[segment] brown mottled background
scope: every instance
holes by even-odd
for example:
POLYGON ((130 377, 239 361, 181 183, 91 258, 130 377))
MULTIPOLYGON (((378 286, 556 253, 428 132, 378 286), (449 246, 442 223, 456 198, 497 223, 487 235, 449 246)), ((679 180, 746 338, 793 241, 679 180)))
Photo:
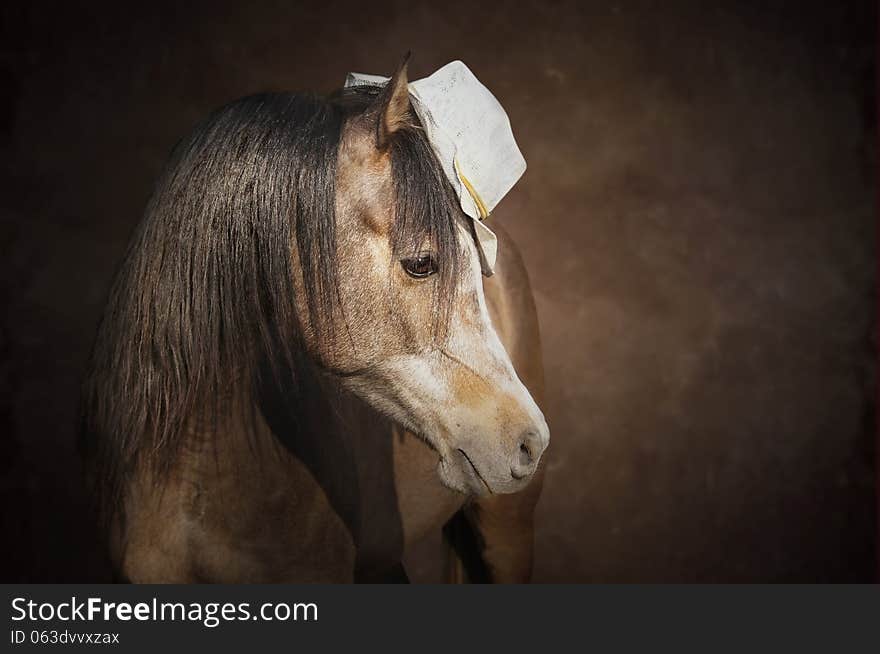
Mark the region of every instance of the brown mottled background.
MULTIPOLYGON (((0 234, 0 495, 0 579, 38 581, 107 579, 105 563, 89 526, 73 441, 78 384, 112 275, 170 147, 209 111, 239 96, 265 89, 333 89, 349 70, 389 72, 409 48, 414 79, 457 57, 467 62, 505 105, 530 169, 496 212, 518 241, 532 275, 544 337, 552 433, 546 489, 538 510, 536 581, 730 581, 871 580, 875 570, 876 521, 874 468, 875 224, 874 3, 486 2, 327 2, 319 3, 33 3, 3 4, 0 46, 2 206, 0 234)), ((410 563, 413 579, 432 579, 436 572, 429 543, 410 563)))

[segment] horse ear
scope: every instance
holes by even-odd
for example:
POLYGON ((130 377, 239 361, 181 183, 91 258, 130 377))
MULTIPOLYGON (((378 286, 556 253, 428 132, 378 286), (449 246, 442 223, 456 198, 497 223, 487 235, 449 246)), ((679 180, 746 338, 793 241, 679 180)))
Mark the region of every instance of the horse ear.
POLYGON ((404 58, 378 98, 379 109, 377 127, 377 148, 383 151, 387 148, 394 133, 406 124, 407 116, 410 106, 408 87, 407 68, 410 54, 408 51, 404 58))

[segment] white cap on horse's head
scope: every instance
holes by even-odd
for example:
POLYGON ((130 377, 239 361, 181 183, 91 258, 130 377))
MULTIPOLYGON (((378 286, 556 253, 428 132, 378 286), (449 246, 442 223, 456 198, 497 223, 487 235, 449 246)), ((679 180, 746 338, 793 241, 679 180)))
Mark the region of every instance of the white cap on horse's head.
MULTIPOLYGON (((461 61, 452 61, 428 77, 409 83, 409 89, 412 105, 443 168, 458 196, 464 213, 472 218, 477 242, 482 250, 485 272, 491 274, 497 255, 497 238, 483 221, 523 174, 527 165, 515 141, 507 114, 494 96, 461 61)), ((390 78, 360 73, 349 73, 344 86, 384 86, 390 78)))

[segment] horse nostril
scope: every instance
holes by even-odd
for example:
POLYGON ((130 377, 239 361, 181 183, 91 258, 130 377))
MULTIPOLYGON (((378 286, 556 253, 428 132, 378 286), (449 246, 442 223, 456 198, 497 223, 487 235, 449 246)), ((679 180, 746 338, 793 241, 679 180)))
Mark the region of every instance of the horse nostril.
POLYGON ((534 432, 528 432, 521 437, 511 460, 511 474, 516 479, 521 479, 531 475, 534 471, 538 460, 542 451, 540 436, 534 432))
POLYGON ((525 443, 521 443, 520 446, 519 461, 521 466, 528 466, 532 461, 532 456, 530 451, 528 447, 525 443))

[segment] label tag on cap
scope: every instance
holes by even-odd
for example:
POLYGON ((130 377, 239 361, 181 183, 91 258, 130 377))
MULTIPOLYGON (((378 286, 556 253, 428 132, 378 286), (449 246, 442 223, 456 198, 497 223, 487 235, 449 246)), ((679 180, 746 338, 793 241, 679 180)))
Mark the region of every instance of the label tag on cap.
MULTIPOLYGON (((428 77, 409 83, 409 90, 413 108, 421 121, 429 141, 460 200, 461 208, 473 221, 475 235, 482 252, 483 264, 491 275, 497 256, 497 237, 483 222, 526 170, 526 163, 514 139, 508 116, 499 102, 461 61, 452 61, 428 77)), ((390 78, 368 74, 349 73, 345 82, 345 87, 362 85, 383 86, 390 78)))

